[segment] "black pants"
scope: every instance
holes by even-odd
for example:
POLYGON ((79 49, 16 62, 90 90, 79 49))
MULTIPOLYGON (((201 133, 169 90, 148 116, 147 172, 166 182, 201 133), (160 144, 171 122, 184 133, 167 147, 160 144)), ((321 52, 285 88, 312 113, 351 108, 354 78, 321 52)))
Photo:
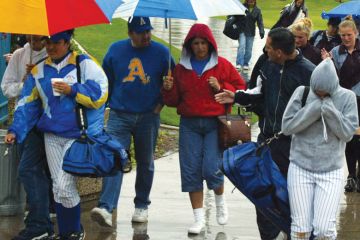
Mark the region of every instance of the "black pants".
POLYGON ((360 165, 360 136, 355 135, 351 141, 347 143, 345 152, 348 170, 349 172, 349 176, 354 177, 356 177, 356 164, 357 162, 359 167, 360 165))
MULTIPOLYGON (((290 146, 291 144, 291 137, 281 136, 280 138, 272 141, 269 146, 270 147, 271 155, 274 161, 278 166, 281 172, 286 179, 289 165, 290 146)), ((260 234, 262 240, 272 240, 277 237, 280 232, 280 230, 267 219, 261 212, 256 209, 258 227, 260 234)), ((261 135, 259 135, 258 141, 262 142, 266 139, 261 135)))

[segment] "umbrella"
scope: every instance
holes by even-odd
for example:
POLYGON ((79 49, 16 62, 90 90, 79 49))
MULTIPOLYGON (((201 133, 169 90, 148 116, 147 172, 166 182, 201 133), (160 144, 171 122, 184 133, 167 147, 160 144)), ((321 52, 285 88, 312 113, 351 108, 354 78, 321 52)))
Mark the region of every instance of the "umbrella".
POLYGON ((351 15, 355 18, 359 18, 360 16, 360 0, 355 0, 351 1, 343 3, 327 12, 323 12, 321 15, 323 19, 328 19, 331 17, 338 17, 343 18, 347 16, 347 15, 351 15))
MULTIPOLYGON (((207 17, 234 15, 244 15, 246 8, 241 4, 239 0, 123 0, 119 7, 115 12, 113 17, 128 17, 135 16, 169 18, 169 46, 171 47, 171 18, 188 19, 196 20, 200 18, 207 17)), ((169 73, 170 75, 171 57, 171 50, 169 52, 169 73)))
POLYGON ((0 23, 1 21, 0 32, 25 34, 44 35, 48 36, 65 30, 88 25, 104 23, 109 23, 114 12, 122 1, 120 0, 36 0, 2 0, 0 3, 0 23))
POLYGON ((123 2, 116 11, 114 15, 115 17, 119 17, 140 16, 170 18, 191 19, 195 20, 199 18, 206 17, 233 15, 244 15, 246 8, 241 4, 239 0, 123 0, 123 2))

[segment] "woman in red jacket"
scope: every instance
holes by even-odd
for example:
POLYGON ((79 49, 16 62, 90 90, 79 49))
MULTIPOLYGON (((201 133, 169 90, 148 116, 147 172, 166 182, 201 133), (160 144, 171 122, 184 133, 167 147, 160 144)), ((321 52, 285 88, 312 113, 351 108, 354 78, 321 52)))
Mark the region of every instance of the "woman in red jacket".
POLYGON ((223 176, 219 176, 215 174, 218 169, 218 165, 221 160, 221 153, 219 148, 217 130, 218 127, 217 116, 225 114, 225 106, 216 102, 213 96, 224 89, 234 91, 238 89, 245 89, 245 83, 231 63, 225 59, 218 56, 216 43, 211 31, 207 25, 194 23, 185 39, 181 58, 174 71, 174 77, 166 77, 162 90, 164 103, 169 106, 173 107, 177 107, 178 114, 181 115, 180 124, 179 151, 182 187, 182 192, 189 192, 190 199, 194 214, 195 221, 188 230, 189 233, 198 234, 205 228, 205 222, 203 206, 203 182, 205 179, 208 189, 214 190, 215 194, 216 212, 217 222, 221 225, 227 224, 228 213, 224 195, 224 181, 223 176))

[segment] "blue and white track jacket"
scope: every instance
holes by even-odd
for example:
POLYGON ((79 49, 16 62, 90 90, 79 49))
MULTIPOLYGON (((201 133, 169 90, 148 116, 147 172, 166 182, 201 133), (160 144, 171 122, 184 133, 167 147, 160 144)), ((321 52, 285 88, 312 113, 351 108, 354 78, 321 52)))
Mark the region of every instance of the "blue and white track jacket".
POLYGON ((14 114, 14 121, 8 131, 14 133, 18 142, 22 142, 28 133, 35 125, 40 131, 52 133, 59 136, 67 138, 79 138, 81 133, 77 122, 75 108, 77 102, 86 107, 86 113, 88 124, 87 134, 92 135, 98 134, 103 130, 105 105, 108 95, 108 82, 105 74, 101 67, 86 55, 80 55, 81 80, 81 84, 77 83, 76 60, 77 53, 72 51, 63 61, 58 64, 53 63, 49 58, 35 66, 25 83, 14 114), (71 95, 54 96, 51 83, 51 78, 63 78, 65 82, 71 86, 71 95))

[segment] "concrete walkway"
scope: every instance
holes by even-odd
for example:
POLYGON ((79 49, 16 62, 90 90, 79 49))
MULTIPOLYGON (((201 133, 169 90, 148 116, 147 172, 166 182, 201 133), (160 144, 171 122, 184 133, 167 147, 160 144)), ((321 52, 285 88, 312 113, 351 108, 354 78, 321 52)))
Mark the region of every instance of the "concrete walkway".
MULTIPOLYGON (((166 157, 155 160, 155 166, 156 172, 151 197, 152 204, 149 209, 149 220, 148 224, 131 224, 131 216, 133 212, 134 184, 136 175, 134 171, 125 175, 116 218, 114 217, 116 223, 114 228, 104 228, 91 221, 89 211, 96 205, 95 201, 90 202, 83 204, 82 221, 87 233, 86 240, 144 240, 148 239, 157 240, 183 240, 187 239, 204 240, 258 240, 260 239, 257 229, 255 213, 253 205, 237 190, 233 190, 233 185, 226 180, 225 189, 230 214, 229 223, 225 226, 220 226, 216 223, 215 216, 214 198, 212 192, 205 191, 206 223, 206 229, 200 236, 189 236, 187 233, 187 227, 191 224, 193 217, 188 195, 181 192, 180 177, 180 173, 178 161, 178 153, 174 153, 166 157)), ((351 193, 343 196, 341 203, 337 225, 339 233, 338 240, 356 240, 360 239, 360 227, 359 223, 360 209, 360 193, 351 193)), ((0 240, 10 240, 23 226, 23 215, 11 217, 0 217, 0 240)))

